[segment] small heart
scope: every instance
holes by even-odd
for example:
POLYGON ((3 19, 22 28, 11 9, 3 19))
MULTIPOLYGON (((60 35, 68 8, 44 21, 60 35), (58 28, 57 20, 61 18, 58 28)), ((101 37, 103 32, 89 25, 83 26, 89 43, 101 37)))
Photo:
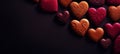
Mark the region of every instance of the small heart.
POLYGON ((120 34, 116 39, 114 43, 114 54, 120 54, 120 34))
POLYGON ((60 4, 64 6, 64 7, 68 7, 69 5, 72 1, 73 0, 59 0, 60 4))
POLYGON ((57 16, 56 14, 58 20, 63 23, 66 23, 68 20, 70 16, 69 11, 63 11, 65 12, 60 13, 62 12, 58 13, 57 12, 57 16))
POLYGON ((114 23, 112 26, 110 23, 106 23, 108 24, 105 24, 105 27, 106 31, 111 38, 113 39, 118 35, 120 34, 120 23, 114 23))
POLYGON ((49 12, 57 12, 58 10, 58 0, 41 0, 40 2, 40 6, 44 11, 49 12))
POLYGON ((86 1, 82 1, 78 4, 77 2, 72 2, 70 5, 72 11, 75 16, 79 19, 81 19, 86 13, 89 7, 88 3, 86 1))
POLYGON ((102 38, 104 39, 101 39, 100 44, 101 44, 103 48, 108 48, 109 47, 111 43, 111 39, 107 38, 107 39, 102 38))
POLYGON ((105 4, 105 0, 88 0, 89 4, 93 6, 97 6, 95 7, 99 6, 103 6, 105 4))
POLYGON ((110 6, 108 9, 110 18, 114 21, 118 21, 120 18, 120 6, 114 7, 116 6, 110 6))
POLYGON ((106 3, 109 5, 120 5, 120 0, 106 0, 106 3))
POLYGON ((91 28, 91 29, 88 30, 89 35, 92 40, 96 42, 97 42, 102 38, 104 34, 104 30, 101 28, 97 28, 96 30, 91 28))
POLYGON ((81 19, 80 21, 76 20, 72 20, 71 23, 72 28, 78 35, 85 36, 85 34, 88 28, 89 28, 89 24, 90 24, 88 20, 86 19, 81 19))
POLYGON ((97 10, 94 8, 89 8, 88 11, 88 15, 92 21, 93 21, 96 26, 100 25, 105 18, 106 16, 106 9, 103 7, 98 8, 97 10))

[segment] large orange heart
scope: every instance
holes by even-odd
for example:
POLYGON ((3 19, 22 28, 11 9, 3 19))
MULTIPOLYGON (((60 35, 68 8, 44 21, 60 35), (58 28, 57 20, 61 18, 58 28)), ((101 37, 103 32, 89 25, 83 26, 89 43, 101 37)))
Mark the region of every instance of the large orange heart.
POLYGON ((109 13, 109 17, 110 16, 112 20, 117 21, 120 19, 120 6, 114 7, 116 6, 110 6, 108 9, 109 13))
POLYGON ((88 20, 86 19, 81 19, 80 21, 76 20, 72 20, 71 23, 71 25, 74 31, 79 35, 84 36, 86 32, 89 27, 89 23, 90 24, 88 20))
POLYGON ((82 1, 78 4, 77 2, 72 2, 70 5, 72 11, 75 16, 79 19, 81 19, 86 13, 89 7, 88 3, 86 1, 82 1))
POLYGON ((69 5, 72 1, 73 0, 59 0, 59 1, 61 4, 62 5, 65 7, 68 7, 69 5))
POLYGON ((104 34, 104 30, 101 28, 97 28, 96 30, 91 28, 91 29, 88 30, 89 35, 92 40, 96 42, 97 42, 102 38, 104 34))

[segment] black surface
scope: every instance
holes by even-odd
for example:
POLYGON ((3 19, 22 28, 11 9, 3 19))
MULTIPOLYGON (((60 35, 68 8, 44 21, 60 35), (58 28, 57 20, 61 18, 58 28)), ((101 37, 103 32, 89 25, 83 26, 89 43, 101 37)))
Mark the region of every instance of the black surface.
POLYGON ((60 25, 54 22, 54 18, 55 14, 45 13, 44 13, 41 11, 36 10, 37 6, 37 5, 33 3, 28 0, 29 1, 23 0, 3 0, 1 1, 0 2, 0 18, 2 19, 1 32, 0 38, 2 47, 1 45, 0 50, 1 48, 1 54, 28 54, 26 53, 35 54, 111 54, 112 52, 112 46, 105 50, 97 43, 95 43, 88 38, 88 36, 83 37, 79 37, 73 33, 69 27, 69 22, 65 25, 60 25))

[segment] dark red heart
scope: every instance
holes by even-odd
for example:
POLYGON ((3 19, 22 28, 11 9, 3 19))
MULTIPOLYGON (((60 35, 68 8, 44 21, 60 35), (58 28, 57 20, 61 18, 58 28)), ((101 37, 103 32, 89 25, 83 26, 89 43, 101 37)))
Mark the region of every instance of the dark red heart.
POLYGON ((105 27, 106 31, 111 38, 113 39, 118 35, 120 34, 120 23, 114 23, 112 26, 110 23, 106 23, 108 24, 105 24, 105 27))
POLYGON ((63 23, 66 23, 68 20, 70 16, 70 15, 69 11, 64 11, 62 12, 56 14, 58 15, 56 15, 58 20, 63 23))
POLYGON ((98 8, 97 10, 94 8, 89 8, 88 13, 88 15, 93 22, 94 22, 96 26, 100 25, 106 16, 106 9, 103 7, 98 8))
POLYGON ((111 43, 111 39, 108 38, 106 39, 103 38, 103 40, 102 38, 100 42, 103 48, 108 48, 109 47, 111 43))
POLYGON ((106 0, 106 3, 109 5, 120 5, 120 0, 106 0))
POLYGON ((105 0, 88 0, 90 5, 95 6, 103 6, 105 4, 105 0))
POLYGON ((58 10, 58 0, 41 0, 40 2, 40 6, 44 11, 49 12, 57 12, 58 10))
POLYGON ((114 43, 114 54, 120 54, 120 34, 116 39, 114 43))

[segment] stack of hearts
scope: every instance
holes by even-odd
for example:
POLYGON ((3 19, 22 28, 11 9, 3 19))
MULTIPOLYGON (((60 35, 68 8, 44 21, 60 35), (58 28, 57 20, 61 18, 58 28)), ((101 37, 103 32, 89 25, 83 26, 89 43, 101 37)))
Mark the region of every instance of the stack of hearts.
POLYGON ((111 44, 112 41, 114 41, 114 54, 120 54, 120 22, 119 24, 120 16, 120 0, 83 0, 85 1, 77 0, 77 3, 76 1, 75 3, 76 0, 35 0, 33 1, 37 3, 41 6, 39 6, 43 11, 50 12, 57 12, 57 14, 56 15, 58 20, 63 23, 67 23, 70 17, 70 15, 74 16, 74 19, 71 20, 71 27, 75 33, 82 37, 86 36, 87 32, 89 35, 90 39, 94 41, 95 42, 99 42, 103 47, 104 48, 108 48, 111 44), (64 7, 65 11, 61 12, 58 12, 58 2, 64 7), (105 23, 103 27, 101 27, 101 25, 106 18, 107 18, 108 23, 105 23), (103 33, 107 33, 108 37, 107 38, 103 37, 106 35, 103 33), (95 28, 95 29, 90 27, 90 25, 94 26, 95 28), (68 8, 69 10, 68 12, 67 10, 68 8), (109 21, 111 22, 113 23, 109 23, 109 21), (71 13, 69 12, 70 10, 71 12, 71 13))

